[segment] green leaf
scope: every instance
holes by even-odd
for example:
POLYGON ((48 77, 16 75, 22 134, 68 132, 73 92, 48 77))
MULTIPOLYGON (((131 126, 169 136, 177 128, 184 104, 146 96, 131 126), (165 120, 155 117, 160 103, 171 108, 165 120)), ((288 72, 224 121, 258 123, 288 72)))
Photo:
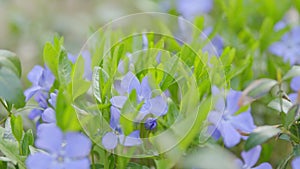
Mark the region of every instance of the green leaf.
POLYGON ((44 61, 45 63, 56 77, 58 77, 58 69, 59 57, 61 52, 61 48, 63 44, 63 38, 60 38, 56 37, 55 36, 53 45, 49 42, 46 43, 44 47, 43 55, 44 61))
POLYGON ((131 169, 149 169, 149 167, 142 165, 137 163, 129 162, 126 168, 131 169))
POLYGON ((289 129, 291 125, 295 122, 296 118, 299 114, 299 105, 297 104, 293 106, 289 109, 289 110, 286 115, 284 126, 284 127, 288 129, 288 127, 289 129))
POLYGON ((257 128, 251 133, 246 141, 245 146, 245 150, 247 151, 258 145, 259 145, 265 142, 271 138, 279 134, 281 130, 274 126, 261 126, 257 128))
POLYGON ((34 142, 34 138, 33 133, 31 129, 29 129, 25 134, 21 144, 22 148, 23 155, 22 153, 22 155, 28 156, 30 153, 29 146, 33 146, 34 142))
POLYGON ((254 100, 258 99, 263 96, 267 94, 277 83, 277 81, 270 79, 258 79, 260 80, 256 80, 249 85, 243 92, 242 96, 240 99, 243 104, 243 105, 253 101, 254 100))
POLYGON ((23 124, 22 117, 19 115, 15 117, 13 114, 11 117, 11 126, 13 134, 17 141, 20 142, 23 136, 23 124))
POLYGON ((84 69, 84 60, 82 56, 79 56, 75 65, 75 66, 72 78, 72 97, 73 101, 78 97, 84 94, 88 90, 90 86, 90 82, 86 81, 83 79, 84 69))
POLYGON ((282 112, 287 113, 292 106, 292 103, 285 99, 284 99, 277 98, 273 100, 268 104, 268 108, 269 107, 273 109, 279 111, 277 112, 282 112))
POLYGON ((0 68, 3 67, 5 67, 12 71, 19 77, 21 77, 22 72, 20 60, 19 59, 16 55, 16 54, 6 50, 0 50, 0 68))
POLYGON ((300 145, 298 144, 299 145, 295 145, 293 148, 293 152, 295 156, 300 156, 300 145))
POLYGON ((281 79, 286 80, 290 78, 297 77, 295 76, 300 76, 300 66, 293 66, 283 77, 283 78, 281 79))
POLYGON ((14 107, 19 108, 23 107, 25 104, 25 97, 23 93, 21 82, 17 75, 15 74, 11 71, 4 67, 0 67, 0 98, 2 98, 6 100, 8 102, 15 105, 14 106, 14 107))
POLYGON ((62 86, 67 86, 71 81, 72 64, 71 63, 67 57, 67 54, 65 50, 62 50, 60 53, 59 57, 58 68, 58 75, 59 81, 62 86))
POLYGON ((107 96, 107 93, 110 92, 111 83, 112 83, 110 79, 109 80, 109 75, 107 74, 105 70, 100 67, 96 67, 94 68, 93 81, 93 93, 96 99, 101 103, 103 103, 103 97, 107 96))
POLYGON ((15 141, 8 139, 6 139, 5 133, 5 129, 1 127, 0 128, 0 151, 8 158, 18 163, 20 169, 24 169, 26 168, 24 163, 23 156, 22 158, 19 154, 18 143, 15 141))
POLYGON ((6 161, 2 161, 1 159, 0 164, 0 168, 3 169, 7 169, 7 162, 6 161))

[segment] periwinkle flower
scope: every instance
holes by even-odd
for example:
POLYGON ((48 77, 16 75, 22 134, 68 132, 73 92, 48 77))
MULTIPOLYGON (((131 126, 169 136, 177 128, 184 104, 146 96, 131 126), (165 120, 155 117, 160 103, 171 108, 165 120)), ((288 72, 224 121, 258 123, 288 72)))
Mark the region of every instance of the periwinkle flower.
POLYGON ((257 146, 248 151, 247 152, 243 151, 241 154, 243 161, 239 159, 236 160, 236 162, 237 166, 241 169, 272 169, 272 166, 268 163, 263 163, 255 167, 253 167, 257 162, 260 156, 261 150, 262 149, 261 146, 257 146))
POLYGON ((176 6, 177 10, 183 17, 187 19, 192 20, 197 16, 210 12, 213 6, 213 0, 176 0, 176 6))
POLYGON ((88 158, 89 153, 91 149, 91 143, 89 139, 84 135, 80 133, 76 132, 70 132, 64 133, 54 124, 42 124, 38 126, 37 135, 37 139, 35 142, 36 147, 45 151, 46 152, 37 152, 29 156, 26 161, 26 165, 28 169, 42 169, 40 168, 49 169, 89 169, 90 165, 90 162, 88 158))
POLYGON ((154 130, 156 128, 157 124, 157 120, 154 118, 149 118, 145 121, 144 125, 147 130, 154 130))
POLYGON ((102 139, 102 143, 105 148, 109 150, 111 150, 117 147, 118 144, 120 144, 124 146, 134 146, 142 144, 142 142, 139 135, 139 130, 136 130, 131 133, 127 136, 124 135, 122 130, 120 126, 120 110, 112 106, 111 107, 110 111, 111 109, 110 127, 111 127, 113 131, 112 132, 108 132, 104 135, 102 139))
MULTIPOLYGON (((81 56, 83 57, 84 61, 84 72, 83 77, 87 80, 91 81, 92 79, 92 74, 93 74, 91 66, 92 66, 91 63, 92 59, 91 61, 91 56, 90 52, 85 50, 81 52, 81 56)), ((73 54, 68 53, 68 58, 74 65, 76 61, 79 56, 71 55, 73 54)))
POLYGON ((148 79, 148 75, 143 78, 141 84, 135 75, 131 72, 128 72, 123 78, 121 81, 117 81, 115 84, 115 88, 118 92, 121 95, 112 97, 110 101, 112 105, 116 107, 121 109, 128 98, 128 95, 134 90, 136 91, 137 95, 137 102, 138 104, 143 102, 143 104, 139 111, 138 115, 136 119, 137 121, 141 121, 146 115, 151 114, 158 117, 158 116, 162 116, 166 114, 168 109, 168 106, 166 101, 163 97, 162 95, 157 95, 159 96, 152 97, 152 91, 149 85, 148 79))
POLYGON ((291 81, 290 85, 291 89, 295 92, 291 94, 289 94, 289 97, 292 102, 292 103, 296 103, 298 95, 298 91, 300 90, 300 76, 296 76, 298 77, 294 77, 291 81))
POLYGON ((55 78, 51 71, 46 67, 44 68, 38 65, 37 64, 28 74, 28 80, 32 83, 32 87, 31 87, 26 90, 25 90, 24 94, 26 97, 26 101, 28 101, 33 96, 37 94, 42 95, 43 95, 46 93, 48 93, 52 86, 54 82, 55 78))
MULTIPOLYGON (((215 55, 220 56, 222 54, 224 46, 224 43, 222 37, 219 35, 214 36, 211 40, 210 43, 205 46, 204 46, 203 50, 204 52, 208 52, 210 54, 217 54, 215 55)), ((212 32, 213 31, 212 27, 209 27, 205 29, 204 28, 203 32, 206 37, 202 36, 203 39, 207 38, 212 32)))
POLYGON ((293 159, 292 163, 291 161, 292 169, 300 169, 300 157, 295 157, 297 158, 293 159))
POLYGON ((276 42, 272 44, 269 48, 269 50, 272 54, 283 57, 284 61, 287 62, 289 61, 291 65, 300 64, 300 57, 299 59, 300 51, 300 27, 298 26, 299 27, 294 27, 291 31, 287 33, 282 37, 281 41, 276 42))
MULTIPOLYGON (((209 128, 210 131, 215 131, 212 135, 214 139, 218 139, 221 135, 223 137, 224 143, 226 147, 232 147, 240 142, 241 138, 245 139, 246 137, 241 135, 241 132, 248 133, 252 132, 256 127, 253 120, 252 116, 250 112, 250 107, 248 110, 237 115, 233 115, 239 110, 238 102, 240 97, 242 93, 231 89, 228 93, 226 99, 226 104, 223 99, 218 99, 218 100, 215 106, 215 110, 214 110, 209 113, 208 120, 213 124, 209 128)), ((218 88, 213 88, 213 93, 219 92, 218 88)))

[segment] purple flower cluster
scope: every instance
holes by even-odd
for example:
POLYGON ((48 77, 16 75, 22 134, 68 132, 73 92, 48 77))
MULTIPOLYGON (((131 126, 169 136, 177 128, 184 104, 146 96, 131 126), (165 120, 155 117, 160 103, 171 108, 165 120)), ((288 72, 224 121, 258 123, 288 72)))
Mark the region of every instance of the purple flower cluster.
POLYGON ((133 90, 135 90, 137 95, 136 99, 138 104, 142 104, 136 117, 134 121, 138 123, 145 120, 144 126, 148 130, 154 130, 157 125, 157 121, 153 116, 157 118, 166 114, 168 110, 168 105, 165 99, 160 95, 154 97, 151 89, 149 85, 148 76, 144 77, 141 84, 135 75, 131 72, 128 72, 123 78, 123 79, 115 82, 115 88, 119 94, 118 96, 113 96, 110 101, 112 105, 111 108, 110 126, 114 132, 109 132, 104 135, 102 141, 103 146, 107 149, 113 149, 119 144, 126 146, 133 146, 141 144, 142 142, 139 137, 140 131, 136 130, 127 136, 124 135, 120 123, 120 111, 126 102, 129 98, 128 97, 133 90), (151 115, 152 117, 147 117, 151 115))
POLYGON ((256 146, 247 152, 243 151, 241 154, 243 161, 239 159, 236 159, 236 163, 238 167, 238 168, 243 169, 272 169, 272 166, 268 163, 263 163, 255 167, 253 167, 257 162, 260 156, 261 150, 262 149, 261 146, 256 146))
POLYGON ((80 133, 74 132, 70 132, 64 133, 54 124, 42 124, 38 126, 37 135, 37 139, 35 142, 36 147, 45 151, 39 151, 29 156, 26 161, 26 165, 28 169, 39 169, 43 168, 48 169, 89 169, 90 163, 88 156, 90 152, 91 148, 91 143, 89 139, 84 135, 80 133))
MULTIPOLYGON (((238 144, 241 139, 245 139, 248 138, 240 133, 249 133, 253 131, 256 127, 253 120, 252 116, 250 112, 250 107, 248 110, 237 115, 233 115, 239 110, 238 102, 240 97, 242 93, 231 89, 228 93, 226 98, 226 102, 220 98, 217 102, 215 106, 215 110, 214 110, 209 113, 208 120, 213 124, 209 127, 209 131, 213 132, 212 134, 213 138, 217 140, 222 136, 226 147, 232 147, 238 144)), ((213 87, 213 94, 216 94, 220 92, 216 87, 213 87)))
POLYGON ((49 94, 50 90, 55 80, 55 77, 47 67, 44 68, 40 66, 36 66, 29 72, 28 77, 29 81, 32 83, 32 87, 28 88, 24 93, 26 97, 26 102, 34 96, 35 101, 39 104, 39 108, 35 108, 30 112, 29 117, 32 120, 37 118, 39 119, 41 118, 43 122, 52 123, 56 121, 54 107, 55 109, 56 103, 56 93, 51 93, 49 97, 49 94))
POLYGON ((294 27, 291 31, 285 34, 280 41, 274 43, 269 47, 269 51, 273 54, 283 57, 284 61, 287 62, 289 61, 291 65, 300 64, 300 58, 299 60, 300 50, 300 27, 298 26, 299 27, 294 27))

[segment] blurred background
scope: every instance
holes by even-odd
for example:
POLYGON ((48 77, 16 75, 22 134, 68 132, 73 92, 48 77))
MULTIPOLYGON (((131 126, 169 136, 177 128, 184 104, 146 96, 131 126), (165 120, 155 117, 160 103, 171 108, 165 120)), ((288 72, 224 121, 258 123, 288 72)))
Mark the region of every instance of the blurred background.
POLYGON ((54 35, 57 34, 64 37, 67 50, 74 54, 78 53, 92 31, 97 30, 102 25, 112 20, 120 17, 126 15, 139 12, 152 11, 162 11, 157 2, 149 0, 140 0, 136 1, 132 0, 87 0, 63 0, 65 1, 58 0, 48 1, 30 0, 26 1, 20 0, 0 0, 0 48, 10 50, 16 53, 20 58, 23 66, 23 77, 36 63, 41 63, 43 47, 46 41, 52 41, 54 35))

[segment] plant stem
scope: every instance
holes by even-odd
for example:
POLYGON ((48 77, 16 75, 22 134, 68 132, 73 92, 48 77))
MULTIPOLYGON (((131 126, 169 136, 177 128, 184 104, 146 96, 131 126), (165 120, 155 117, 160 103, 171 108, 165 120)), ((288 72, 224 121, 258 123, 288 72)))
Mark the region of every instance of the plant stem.
POLYGON ((95 169, 96 169, 95 162, 95 160, 93 151, 93 149, 91 153, 92 163, 92 168, 95 169))

